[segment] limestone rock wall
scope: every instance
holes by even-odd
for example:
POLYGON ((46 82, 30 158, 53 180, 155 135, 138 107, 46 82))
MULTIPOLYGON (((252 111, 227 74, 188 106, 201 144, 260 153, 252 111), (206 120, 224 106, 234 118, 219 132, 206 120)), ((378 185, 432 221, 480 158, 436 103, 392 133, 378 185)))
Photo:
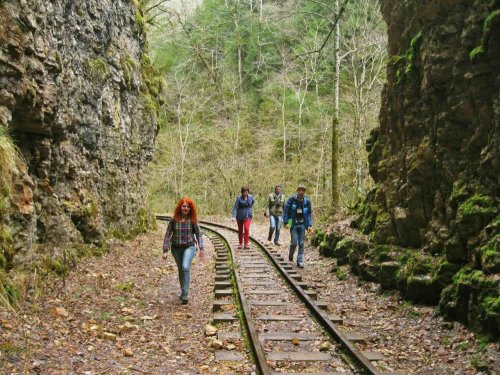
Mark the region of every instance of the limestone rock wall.
POLYGON ((9 214, 2 217, 3 225, 9 228, 13 241, 12 265, 21 264, 33 256, 34 244, 45 244, 56 250, 73 243, 99 244, 105 235, 114 231, 125 234, 137 225, 144 199, 143 175, 146 164, 151 158, 157 129, 156 118, 157 103, 148 74, 153 69, 144 51, 146 42, 141 11, 134 0, 87 0, 83 1, 61 0, 5 0, 0 3, 0 126, 5 126, 24 158, 15 184, 9 214))
MULTIPOLYGON (((414 255, 397 258, 389 256, 389 260, 398 260, 404 267, 395 275, 398 279, 397 286, 410 295, 411 283, 416 283, 414 291, 426 296, 433 296, 431 303, 440 298, 442 310, 450 316, 471 324, 493 325, 497 336, 499 331, 500 303, 498 292, 498 277, 500 270, 500 218, 499 214, 500 150, 499 128, 500 110, 500 0, 444 0, 428 1, 406 0, 381 0, 381 10, 388 27, 388 45, 390 61, 387 70, 388 81, 383 93, 379 127, 373 131, 367 144, 371 174, 377 185, 361 208, 363 214, 355 224, 371 237, 373 246, 384 245, 413 250, 414 255), (440 271, 446 277, 438 282, 436 278, 440 271), (426 265, 419 268, 415 264, 426 265)), ((394 249, 383 246, 381 251, 387 256, 394 249)))

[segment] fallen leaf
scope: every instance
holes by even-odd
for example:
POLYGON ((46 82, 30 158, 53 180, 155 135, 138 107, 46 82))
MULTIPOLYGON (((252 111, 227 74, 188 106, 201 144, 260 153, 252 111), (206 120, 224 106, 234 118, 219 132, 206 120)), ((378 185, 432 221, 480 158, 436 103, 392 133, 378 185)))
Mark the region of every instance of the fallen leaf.
POLYGON ((133 350, 129 347, 122 349, 122 354, 127 357, 132 357, 134 354, 133 350))
POLYGON ((108 340, 115 341, 116 341, 117 337, 115 334, 107 332, 104 332, 102 335, 103 338, 108 340))
POLYGON ((64 307, 52 307, 50 311, 53 316, 60 317, 67 317, 70 315, 64 307))

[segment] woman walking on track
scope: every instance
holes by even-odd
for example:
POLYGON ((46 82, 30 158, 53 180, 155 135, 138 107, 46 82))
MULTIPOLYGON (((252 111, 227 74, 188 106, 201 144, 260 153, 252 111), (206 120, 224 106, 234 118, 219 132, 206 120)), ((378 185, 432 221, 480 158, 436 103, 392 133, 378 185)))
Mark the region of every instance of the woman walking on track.
POLYGON ((252 218, 252 208, 254 204, 254 200, 253 195, 249 194, 250 188, 244 185, 241 190, 241 194, 236 200, 232 212, 232 216, 233 220, 236 219, 238 227, 238 234, 239 244, 238 249, 242 249, 242 244, 244 241, 244 248, 249 250, 249 231, 252 218))
POLYGON ((181 291, 180 298, 183 304, 187 304, 188 300, 190 280, 190 270, 192 261, 196 253, 196 247, 199 247, 199 256, 203 262, 206 258, 206 254, 204 248, 203 238, 198 224, 197 211, 195 204, 190 198, 184 196, 177 204, 175 208, 173 217, 169 222, 166 232, 163 245, 163 259, 167 259, 167 254, 170 249, 177 265, 181 291))

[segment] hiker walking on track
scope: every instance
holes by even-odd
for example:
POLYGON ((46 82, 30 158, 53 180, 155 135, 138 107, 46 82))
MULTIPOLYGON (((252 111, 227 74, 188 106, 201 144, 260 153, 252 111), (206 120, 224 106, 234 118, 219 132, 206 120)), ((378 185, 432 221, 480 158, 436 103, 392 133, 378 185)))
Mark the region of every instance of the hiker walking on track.
POLYGON ((282 191, 281 185, 276 185, 274 189, 274 193, 271 193, 268 197, 267 205, 265 213, 265 217, 269 217, 269 226, 268 243, 272 240, 274 232, 274 244, 278 246, 282 245, 279 241, 280 234, 280 230, 283 222, 283 211, 285 203, 285 197, 282 191))
POLYGON ((303 185, 299 185, 296 193, 287 200, 284 211, 284 218, 285 228, 290 228, 291 242, 289 252, 289 261, 293 262, 294 254, 298 244, 299 249, 297 256, 297 266, 300 268, 304 268, 304 240, 306 230, 309 234, 312 230, 312 207, 311 202, 305 194, 307 188, 303 185))
POLYGON ((249 250, 249 231, 253 213, 254 197, 250 193, 249 187, 245 186, 241 188, 241 195, 237 197, 232 211, 232 216, 233 220, 236 219, 238 227, 238 238, 239 242, 238 249, 242 249, 242 243, 244 243, 244 248, 249 250))
POLYGON ((204 261, 206 256, 202 234, 198 225, 197 210, 193 201, 187 197, 183 197, 177 204, 175 208, 173 217, 169 222, 165 235, 163 246, 163 259, 167 259, 168 252, 171 251, 177 265, 181 292, 180 297, 182 304, 187 304, 189 300, 190 272, 191 264, 198 247, 200 259, 204 261))

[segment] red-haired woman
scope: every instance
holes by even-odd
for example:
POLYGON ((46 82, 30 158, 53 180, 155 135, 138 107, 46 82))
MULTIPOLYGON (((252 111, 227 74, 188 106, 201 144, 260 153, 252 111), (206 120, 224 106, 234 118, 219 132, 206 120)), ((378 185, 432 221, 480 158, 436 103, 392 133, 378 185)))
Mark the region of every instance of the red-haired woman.
POLYGON ((181 291, 180 298, 183 304, 187 304, 189 291, 190 277, 190 269, 192 261, 196 253, 196 244, 198 244, 200 249, 200 259, 205 260, 205 253, 203 239, 198 223, 196 206, 190 198, 184 197, 177 203, 173 217, 170 221, 167 228, 164 240, 163 249, 163 259, 167 258, 168 252, 170 249, 177 265, 181 291))

